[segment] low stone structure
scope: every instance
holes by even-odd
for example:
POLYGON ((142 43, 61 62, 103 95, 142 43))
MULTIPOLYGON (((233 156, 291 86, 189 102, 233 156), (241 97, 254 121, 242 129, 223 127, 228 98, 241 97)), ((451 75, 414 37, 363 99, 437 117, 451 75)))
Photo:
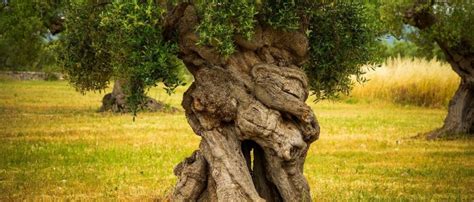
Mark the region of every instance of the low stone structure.
POLYGON ((40 72, 22 71, 0 71, 0 76, 4 76, 9 77, 16 80, 64 80, 64 75, 60 73, 54 72, 40 72))

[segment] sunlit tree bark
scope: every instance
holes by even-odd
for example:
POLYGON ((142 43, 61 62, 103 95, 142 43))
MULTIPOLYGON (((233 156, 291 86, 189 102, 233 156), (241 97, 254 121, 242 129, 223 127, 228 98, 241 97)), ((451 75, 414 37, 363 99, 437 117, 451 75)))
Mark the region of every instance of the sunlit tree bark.
POLYGON ((307 57, 308 43, 306 35, 297 31, 291 32, 277 31, 271 28, 258 26, 253 41, 248 41, 236 36, 237 51, 226 59, 211 48, 196 45, 198 37, 193 31, 198 22, 195 8, 191 5, 183 4, 175 9, 168 18, 167 25, 178 30, 181 58, 195 78, 194 82, 184 95, 182 105, 189 123, 196 134, 202 137, 199 149, 175 168, 175 173, 179 178, 173 197, 175 201, 246 201, 311 201, 308 183, 303 174, 303 166, 310 144, 318 138, 319 127, 311 108, 305 104, 308 94, 307 78, 300 67, 307 57))

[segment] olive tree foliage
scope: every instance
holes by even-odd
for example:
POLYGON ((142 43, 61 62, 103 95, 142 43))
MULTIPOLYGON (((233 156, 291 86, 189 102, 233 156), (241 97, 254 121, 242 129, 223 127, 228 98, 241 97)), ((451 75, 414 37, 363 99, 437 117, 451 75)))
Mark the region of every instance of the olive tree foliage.
POLYGON ((378 21, 378 17, 374 7, 356 3, 349 3, 346 5, 340 3, 333 6, 326 6, 321 8, 324 12, 314 12, 309 29, 312 32, 309 34, 310 46, 310 59, 305 69, 307 74, 310 79, 310 88, 318 98, 328 98, 336 96, 340 92, 348 94, 351 89, 352 81, 348 75, 354 75, 357 81, 362 82, 366 81, 363 76, 364 70, 360 67, 365 64, 373 66, 381 61, 379 50, 380 46, 379 39, 383 32, 378 21))
MULTIPOLYGON (((364 81, 361 65, 378 63, 380 59, 377 53, 378 41, 377 37, 381 35, 381 31, 374 8, 359 2, 338 3, 326 1, 294 0, 290 1, 270 0, 247 1, 213 0, 194 1, 201 20, 195 31, 199 34, 198 45, 215 47, 224 58, 235 52, 235 36, 241 36, 248 40, 253 37, 255 24, 261 24, 288 31, 304 29, 310 41, 310 55, 304 67, 310 82, 310 88, 319 100, 334 97, 341 93, 348 93, 353 83, 352 76, 356 77, 358 81, 364 81)), ((117 0, 72 2, 66 12, 66 27, 64 44, 64 66, 72 84, 81 92, 100 90, 106 88, 111 78, 116 77, 131 81, 132 86, 127 86, 130 104, 135 105, 143 98, 147 88, 154 86, 158 82, 164 82, 167 91, 171 92, 177 86, 183 84, 179 71, 180 62, 176 56, 177 42, 163 33, 163 22, 166 15, 166 5, 176 5, 179 1, 123 1, 117 0)))
POLYGON ((434 57, 436 52, 432 51, 440 48, 436 41, 441 41, 447 45, 453 47, 460 44, 463 41, 474 41, 474 34, 472 33, 474 18, 474 3, 467 1, 448 1, 427 0, 423 1, 397 1, 387 2, 380 6, 381 17, 384 27, 389 33, 398 38, 405 39, 416 44, 421 49, 425 57, 434 57), (427 22, 423 24, 419 24, 422 20, 421 18, 426 18, 427 22), (415 19, 415 15, 420 15, 420 17, 415 19), (431 15, 427 15, 429 12, 431 15))
POLYGON ((171 93, 177 86, 183 84, 181 63, 176 56, 176 42, 164 40, 162 28, 164 9, 152 1, 147 2, 139 1, 126 1, 98 2, 85 1, 70 4, 67 10, 63 45, 65 54, 62 59, 65 71, 70 76, 70 80, 79 91, 83 92, 105 89, 112 78, 123 80, 128 84, 124 86, 125 93, 129 96, 127 100, 133 112, 139 110, 140 104, 146 100, 146 90, 161 81, 165 84, 167 92, 171 93))
POLYGON ((416 43, 420 46, 432 47, 436 41, 445 41, 450 46, 454 46, 458 44, 463 40, 474 41, 474 34, 472 33, 474 18, 474 3, 467 1, 449 1, 427 0, 421 1, 396 1, 384 3, 381 7, 381 19, 387 30, 392 34, 400 38, 406 38, 416 43), (405 32, 406 26, 408 26, 416 31, 405 32), (426 18, 425 24, 418 24, 424 20, 420 18, 426 18), (420 15, 418 19, 411 15, 420 15), (429 12, 431 16, 427 15, 429 12))
POLYGON ((69 4, 65 13, 66 19, 64 25, 66 30, 63 32, 62 47, 62 53, 61 58, 62 64, 70 82, 81 92, 96 90, 101 90, 106 88, 112 76, 113 70, 110 59, 110 53, 105 45, 107 37, 107 33, 100 25, 100 15, 104 8, 100 6, 86 4, 85 2, 77 2, 69 4))
POLYGON ((49 34, 56 34, 60 28, 57 23, 61 20, 59 14, 61 4, 57 1, 20 0, 0 1, 0 69, 7 70, 40 70, 48 65, 52 65, 56 62, 54 45, 56 47, 56 43, 45 43, 45 37, 49 34))

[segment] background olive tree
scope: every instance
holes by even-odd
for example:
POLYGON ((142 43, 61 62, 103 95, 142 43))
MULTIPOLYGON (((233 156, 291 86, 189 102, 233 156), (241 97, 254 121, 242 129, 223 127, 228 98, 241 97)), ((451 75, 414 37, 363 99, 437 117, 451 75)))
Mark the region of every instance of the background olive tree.
POLYGON ((157 82, 164 82, 166 91, 170 92, 177 86, 183 84, 184 67, 175 55, 177 49, 176 44, 163 40, 161 27, 164 10, 155 3, 147 2, 119 2, 113 3, 106 1, 76 1, 70 3, 66 9, 66 16, 64 36, 62 41, 63 52, 61 60, 65 71, 73 85, 81 92, 103 90, 107 87, 111 79, 115 79, 113 91, 104 96, 102 110, 110 110, 118 112, 130 111, 135 112, 140 109, 145 109, 153 111, 163 109, 164 104, 146 96, 145 91, 149 88, 155 86, 157 82))
POLYGON ((471 137, 474 132, 474 46, 474 35, 472 31, 474 27, 474 3, 467 1, 449 1, 421 0, 413 2, 393 2, 382 5, 382 11, 381 18, 385 23, 393 35, 406 38, 414 43, 427 54, 436 49, 440 49, 444 55, 444 59, 450 64, 453 70, 460 76, 461 80, 460 85, 454 96, 450 102, 448 114, 444 122, 443 127, 428 134, 428 138, 432 139, 445 136, 455 136, 461 134, 467 134, 471 137), (408 25, 414 31, 408 32, 404 31, 408 25))

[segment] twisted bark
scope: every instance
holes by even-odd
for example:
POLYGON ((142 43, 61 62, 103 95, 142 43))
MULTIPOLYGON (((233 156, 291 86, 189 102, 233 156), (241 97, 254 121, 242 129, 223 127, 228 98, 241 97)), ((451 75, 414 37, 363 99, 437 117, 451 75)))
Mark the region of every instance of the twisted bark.
POLYGON ((235 53, 225 59, 212 47, 197 46, 198 37, 194 32, 198 19, 194 6, 187 4, 181 4, 170 13, 165 24, 166 29, 177 30, 180 48, 181 58, 195 78, 194 82, 184 95, 182 104, 188 121, 195 133, 202 137, 199 149, 175 168, 175 173, 179 179, 173 194, 174 201, 311 201, 308 183, 303 174, 303 166, 310 144, 319 137, 319 126, 310 107, 305 104, 308 94, 307 78, 301 68, 307 57, 308 41, 304 33, 279 31, 268 27, 257 26, 254 38, 250 42, 238 36, 234 39, 238 47, 235 53))
POLYGON ((428 139, 433 139, 444 136, 448 136, 460 134, 466 134, 474 137, 474 55, 471 44, 468 42, 463 42, 455 47, 450 47, 441 41, 437 41, 444 53, 453 70, 461 77, 460 85, 455 94, 449 103, 448 114, 445 119, 443 127, 433 131, 428 134, 428 139))

